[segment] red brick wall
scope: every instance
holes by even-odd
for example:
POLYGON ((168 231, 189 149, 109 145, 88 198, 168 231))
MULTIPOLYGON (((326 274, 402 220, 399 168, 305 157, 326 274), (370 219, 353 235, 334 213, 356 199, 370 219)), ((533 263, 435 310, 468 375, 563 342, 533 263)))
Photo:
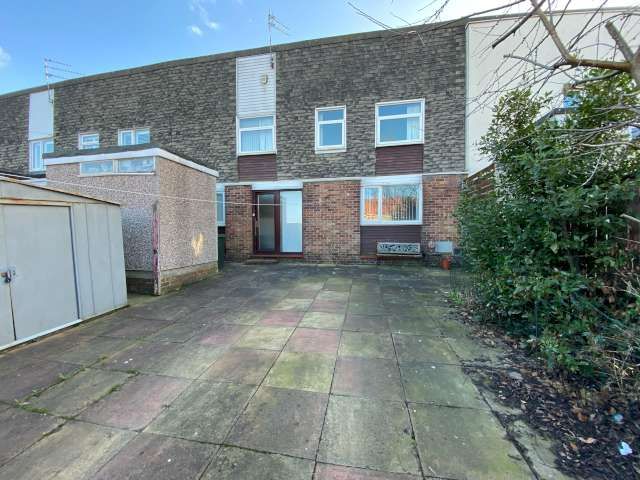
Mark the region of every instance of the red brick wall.
POLYGON ((458 234, 458 226, 453 214, 458 203, 463 175, 434 175, 423 177, 423 212, 422 245, 425 252, 432 252, 435 248, 435 240, 451 240, 457 246, 458 234))
POLYGON ((360 260, 360 181, 336 181, 332 182, 304 183, 303 191, 303 247, 305 260, 323 262, 356 262, 360 260))
POLYGON ((252 219, 253 212, 251 203, 253 202, 251 186, 227 186, 225 189, 225 200, 226 204, 225 213, 225 229, 226 259, 233 261, 245 261, 253 252, 253 230, 252 219))

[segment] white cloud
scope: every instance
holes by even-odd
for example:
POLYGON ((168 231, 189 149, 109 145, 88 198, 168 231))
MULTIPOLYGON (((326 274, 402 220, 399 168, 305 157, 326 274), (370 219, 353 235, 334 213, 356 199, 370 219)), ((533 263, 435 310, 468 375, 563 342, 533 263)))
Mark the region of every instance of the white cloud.
POLYGON ((196 25, 192 25, 188 27, 191 33, 197 36, 202 36, 203 34, 202 30, 197 26, 196 25))
POLYGON ((11 59, 11 57, 8 52, 1 47, 0 48, 0 68, 4 67, 8 65, 11 59))
POLYGON ((207 28, 211 30, 217 30, 220 28, 220 24, 211 18, 208 9, 208 5, 212 5, 215 4, 215 0, 189 0, 189 9, 193 12, 197 14, 202 24, 207 28))

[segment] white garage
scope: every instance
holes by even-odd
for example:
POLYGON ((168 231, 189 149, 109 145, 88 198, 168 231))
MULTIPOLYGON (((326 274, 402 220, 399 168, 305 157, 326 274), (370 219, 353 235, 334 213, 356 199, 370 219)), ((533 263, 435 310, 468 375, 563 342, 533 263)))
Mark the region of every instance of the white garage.
POLYGON ((116 204, 0 177, 0 349, 26 341, 126 305, 127 301, 120 207, 116 204))

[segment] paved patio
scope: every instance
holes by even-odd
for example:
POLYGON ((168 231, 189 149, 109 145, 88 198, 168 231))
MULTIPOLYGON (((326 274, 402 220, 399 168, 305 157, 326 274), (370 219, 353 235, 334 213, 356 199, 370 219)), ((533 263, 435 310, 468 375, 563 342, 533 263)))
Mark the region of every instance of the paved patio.
POLYGON ((462 479, 531 479, 533 474, 491 410, 493 402, 477 390, 459 366, 465 361, 483 366, 500 366, 500 352, 481 348, 447 309, 441 289, 450 287, 445 272, 420 268, 380 267, 230 266, 220 275, 175 294, 112 314, 0 356, 0 479, 230 479, 405 480, 435 477, 462 479))

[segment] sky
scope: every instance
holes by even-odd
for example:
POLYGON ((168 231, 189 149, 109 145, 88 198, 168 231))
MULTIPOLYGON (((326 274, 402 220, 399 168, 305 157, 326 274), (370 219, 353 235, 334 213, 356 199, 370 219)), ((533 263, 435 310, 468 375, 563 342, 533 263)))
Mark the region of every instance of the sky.
MULTIPOLYGON (((288 29, 286 34, 273 30, 272 40, 274 44, 373 30, 382 28, 360 14, 345 0, 96 0, 0 0, 0 94, 44 84, 44 59, 48 58, 64 64, 51 64, 58 68, 78 73, 55 70, 50 71, 66 78, 112 71, 170 60, 263 46, 268 44, 267 14, 270 10, 288 29)), ((350 0, 356 7, 393 28, 428 19, 444 0, 350 0)), ((451 19, 508 3, 512 0, 450 0, 440 19, 451 19)), ((574 0, 570 8, 596 7, 602 0, 574 0)), ((629 0, 610 0, 610 6, 628 5, 629 0)))

